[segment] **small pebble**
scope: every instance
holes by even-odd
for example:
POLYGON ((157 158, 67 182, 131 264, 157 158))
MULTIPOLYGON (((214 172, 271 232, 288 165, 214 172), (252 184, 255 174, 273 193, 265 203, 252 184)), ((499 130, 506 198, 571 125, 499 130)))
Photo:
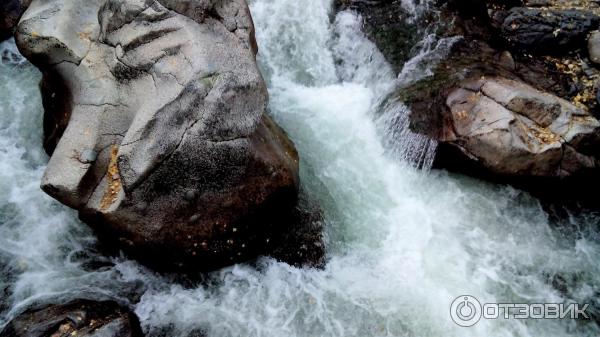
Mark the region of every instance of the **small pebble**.
POLYGON ((184 197, 186 200, 191 201, 195 199, 197 194, 196 191, 190 190, 191 191, 186 191, 184 197))

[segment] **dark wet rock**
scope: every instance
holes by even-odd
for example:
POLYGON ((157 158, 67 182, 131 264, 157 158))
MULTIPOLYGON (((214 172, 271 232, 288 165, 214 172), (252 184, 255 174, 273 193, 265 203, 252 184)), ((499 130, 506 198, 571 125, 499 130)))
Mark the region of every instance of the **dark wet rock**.
POLYGON ((45 150, 48 155, 52 155, 66 128, 69 122, 72 108, 72 102, 69 89, 62 79, 59 73, 50 69, 46 69, 40 83, 40 90, 42 94, 42 103, 45 112, 43 118, 44 137, 43 144, 45 150))
POLYGON ((3 0, 0 6, 0 42, 12 36, 14 29, 17 24, 19 19, 31 1, 32 0, 3 0))
POLYGON ((402 69, 402 65, 411 57, 414 51, 414 47, 420 40, 423 34, 420 29, 427 26, 426 22, 427 18, 418 16, 416 13, 412 13, 402 5, 402 0, 336 0, 335 4, 338 10, 351 10, 355 11, 361 15, 364 23, 363 27, 364 31, 368 38, 374 42, 391 65, 394 70, 398 72, 402 69))
POLYGON ((515 7, 507 11, 497 11, 492 14, 493 19, 499 27, 501 37, 510 45, 518 49, 538 54, 565 54, 572 50, 584 47, 588 33, 598 28, 600 17, 590 11, 539 8, 515 7))
POLYGON ((151 266, 167 270, 211 270, 266 254, 265 240, 288 230, 289 218, 297 199, 298 181, 298 157, 294 146, 285 133, 266 113, 268 98, 265 84, 256 64, 257 49, 251 17, 245 0, 213 2, 197 0, 180 2, 168 0, 154 1, 53 1, 33 3, 19 23, 16 39, 22 53, 43 72, 42 92, 45 111, 45 148, 52 155, 41 184, 44 191, 66 205, 79 210, 81 218, 95 229, 104 243, 111 243, 151 266))
POLYGON ((178 330, 174 324, 170 323, 170 324, 163 325, 158 327, 154 326, 147 332, 146 337, 170 337, 174 336, 191 337, 206 337, 207 335, 204 329, 194 329, 190 331, 183 332, 178 330))
POLYGON ((130 310, 121 306, 115 302, 105 301, 75 300, 61 305, 42 305, 29 308, 10 321, 0 334, 0 337, 65 337, 69 336, 88 337, 143 337, 138 318, 130 310))
POLYGON ((499 10, 507 10, 513 7, 523 5, 519 0, 438 0, 434 2, 436 6, 432 10, 437 11, 437 16, 435 21, 431 22, 431 26, 436 27, 436 33, 441 36, 462 36, 467 39, 485 41, 492 45, 498 44, 498 40, 497 31, 492 25, 489 14, 499 10))
POLYGON ((593 30, 597 29, 600 22, 600 3, 588 1, 566 0, 523 1, 517 0, 437 0, 440 21, 436 25, 443 27, 441 34, 461 35, 469 39, 477 39, 485 41, 497 49, 509 49, 523 53, 532 53, 544 55, 565 55, 585 47, 586 36, 593 30))
POLYGON ((325 244, 323 234, 324 224, 324 220, 322 211, 318 204, 305 193, 301 191, 299 201, 294 210, 290 219, 291 223, 290 229, 282 234, 276 241, 276 245, 272 251, 271 256, 281 261, 297 267, 303 267, 320 268, 325 265, 325 244))
POLYGON ((13 48, 3 48, 0 53, 0 62, 3 64, 9 64, 17 66, 23 63, 24 63, 24 59, 17 51, 12 49, 13 48))

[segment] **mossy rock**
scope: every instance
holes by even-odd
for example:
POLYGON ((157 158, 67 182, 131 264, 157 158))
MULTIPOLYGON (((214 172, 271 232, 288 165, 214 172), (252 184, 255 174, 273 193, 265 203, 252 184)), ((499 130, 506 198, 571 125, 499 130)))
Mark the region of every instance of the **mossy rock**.
POLYGON ((384 104, 405 103, 411 110, 411 129, 415 132, 427 135, 438 140, 444 125, 444 119, 447 112, 444 103, 446 93, 462 81, 468 78, 475 78, 485 76, 496 76, 523 81, 540 90, 552 93, 560 97, 569 97, 572 93, 573 82, 570 78, 552 69, 552 65, 544 61, 525 57, 514 56, 506 51, 497 51, 484 42, 476 40, 468 40, 462 39, 455 43, 450 49, 448 56, 433 66, 432 75, 399 87, 385 100, 384 104))

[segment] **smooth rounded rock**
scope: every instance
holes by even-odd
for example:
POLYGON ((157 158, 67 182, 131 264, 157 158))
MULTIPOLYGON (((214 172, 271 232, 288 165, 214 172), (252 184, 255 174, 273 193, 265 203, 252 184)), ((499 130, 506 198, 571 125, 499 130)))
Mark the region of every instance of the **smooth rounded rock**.
POLYGON ((590 35, 588 39, 588 51, 590 60, 594 63, 598 65, 600 65, 600 31, 595 31, 590 34, 590 35))

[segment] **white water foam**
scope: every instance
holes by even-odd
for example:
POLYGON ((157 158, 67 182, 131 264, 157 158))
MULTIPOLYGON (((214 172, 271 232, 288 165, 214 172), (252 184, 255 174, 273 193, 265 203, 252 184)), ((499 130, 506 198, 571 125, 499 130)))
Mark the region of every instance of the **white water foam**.
POLYGON ((428 170, 433 166, 438 145, 437 141, 426 136, 414 133, 410 128, 410 110, 406 105, 401 102, 391 100, 384 103, 381 107, 381 112, 376 121, 378 128, 383 135, 382 141, 389 155, 393 158, 411 164, 417 168, 421 169, 428 170))
POLYGON ((0 117, 0 187, 9 194, 0 197, 0 251, 10 266, 1 271, 3 280, 9 285, 9 310, 0 313, 0 326, 22 307, 39 298, 54 296, 108 296, 131 302, 146 332, 154 336, 193 336, 200 330, 208 336, 346 336, 599 336, 597 324, 579 321, 483 321, 472 328, 459 328, 449 318, 450 301, 462 294, 470 294, 486 302, 596 302, 600 291, 600 239, 588 229, 599 220, 594 217, 573 219, 577 229, 565 236, 551 228, 537 201, 516 190, 484 184, 474 180, 449 176, 442 172, 425 173, 389 157, 380 141, 381 136, 373 119, 390 77, 373 49, 373 58, 365 58, 372 45, 358 37, 358 48, 350 32, 359 18, 344 12, 330 25, 331 0, 256 0, 251 3, 260 47, 260 62, 269 84, 272 115, 292 137, 301 154, 302 178, 307 188, 324 206, 329 240, 327 265, 323 270, 299 269, 265 258, 255 265, 239 265, 211 274, 203 284, 182 286, 120 257, 104 268, 86 268, 86 258, 76 259, 77 251, 101 260, 93 252, 94 242, 85 226, 75 220, 75 215, 43 195, 37 187, 43 167, 41 147, 41 110, 36 84, 39 74, 30 67, 1 66, 0 117), (14 277, 4 279, 8 269, 14 277))
MULTIPOLYGON (((380 107, 376 122, 379 130, 383 135, 382 140, 391 157, 412 164, 416 167, 426 170, 430 169, 433 165, 438 145, 437 141, 426 136, 414 133, 410 128, 410 110, 406 105, 394 98, 392 94, 380 107)), ((428 34, 420 43, 420 50, 413 58, 406 62, 396 81, 396 86, 400 88, 405 87, 415 82, 433 75, 432 68, 446 57, 452 45, 462 37, 452 37, 440 39, 432 34, 428 34)))
POLYGON ((149 330, 172 323, 184 334, 200 327, 211 336, 539 336, 597 335, 596 325, 576 322, 517 322, 488 321, 470 329, 459 328, 449 319, 449 305, 453 298, 466 292, 488 301, 536 301, 590 300, 598 289, 599 270, 592 257, 598 254, 598 243, 583 238, 575 243, 565 243, 549 228, 547 218, 536 201, 518 191, 506 188, 495 188, 470 180, 458 180, 441 173, 425 174, 388 158, 372 119, 383 89, 388 86, 389 74, 375 50, 371 50, 372 57, 365 58, 364 50, 374 47, 357 36, 348 39, 359 19, 348 13, 339 14, 332 28, 326 24, 327 12, 314 13, 331 7, 329 1, 307 0, 300 5, 294 0, 255 0, 251 7, 257 27, 257 38, 261 47, 260 61, 269 82, 272 115, 289 133, 301 153, 304 182, 316 180, 326 188, 326 194, 315 193, 325 207, 331 240, 328 247, 331 256, 325 270, 300 270, 266 259, 257 268, 240 265, 214 275, 215 286, 189 289, 174 285, 167 291, 150 291, 143 296, 137 312, 149 330), (553 288, 549 278, 584 273, 586 281, 573 283, 569 294, 565 295, 553 288), (281 35, 287 29, 300 36, 281 35), (588 253, 580 254, 581 243, 588 253), (332 81, 334 72, 340 77, 332 81), (309 46, 301 41, 312 40, 309 46))
POLYGON ((115 269, 107 269, 90 272, 85 270, 84 263, 107 261, 92 250, 96 240, 89 229, 78 221, 75 212, 59 204, 43 193, 39 186, 47 158, 42 147, 42 109, 39 88, 40 73, 19 55, 13 41, 7 41, 0 44, 0 53, 3 57, 0 66, 0 192, 0 270, 0 329, 15 314, 32 303, 49 298, 61 299, 73 297, 97 298, 101 296, 119 298, 123 292, 130 292, 126 284, 120 281, 115 269))

